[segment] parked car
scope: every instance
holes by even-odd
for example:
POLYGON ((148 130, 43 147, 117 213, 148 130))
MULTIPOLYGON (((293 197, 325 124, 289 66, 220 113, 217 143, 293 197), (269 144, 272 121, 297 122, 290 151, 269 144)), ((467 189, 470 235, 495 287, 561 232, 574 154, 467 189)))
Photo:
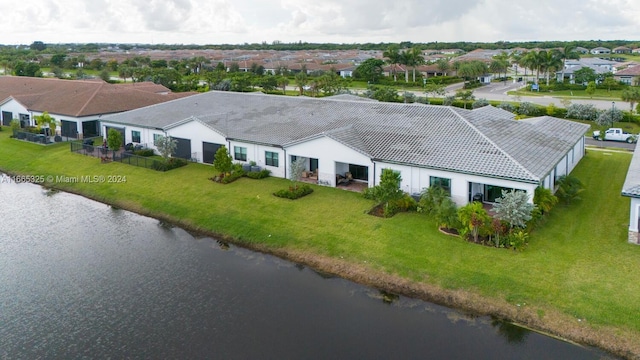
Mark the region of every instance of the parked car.
POLYGON ((593 131, 593 138, 596 140, 621 141, 629 143, 636 143, 639 136, 625 132, 620 128, 610 128, 605 131, 603 139, 600 131, 593 131))

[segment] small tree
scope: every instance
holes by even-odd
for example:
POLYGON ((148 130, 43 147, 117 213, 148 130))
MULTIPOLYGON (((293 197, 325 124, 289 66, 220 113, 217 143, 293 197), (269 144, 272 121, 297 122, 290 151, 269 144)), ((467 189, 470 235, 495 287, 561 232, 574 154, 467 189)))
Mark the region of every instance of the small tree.
MULTIPOLYGON (((609 109, 601 112, 595 122, 600 126, 605 127, 612 127, 615 122, 621 122, 624 117, 623 111, 616 109, 609 109)), ((601 134, 604 135, 604 133, 601 134)))
POLYGON ((292 182, 294 182, 294 187, 297 191, 298 186, 297 183, 301 180, 303 172, 305 171, 306 167, 306 161, 307 159, 303 157, 298 157, 296 160, 291 163, 290 175, 289 177, 292 182))
POLYGON ((473 94, 473 90, 458 90, 456 93, 456 97, 461 99, 463 101, 463 105, 466 110, 466 108, 467 102, 472 101, 474 101, 475 97, 473 94))
POLYGON ((535 189, 533 201, 536 206, 541 210, 542 214, 548 213, 558 202, 558 198, 553 194, 551 190, 540 186, 535 189))
POLYGON ((214 158, 213 166, 216 171, 220 172, 220 174, 224 176, 224 174, 231 172, 233 165, 232 158, 227 149, 223 144, 216 152, 214 158))
POLYGON ((594 81, 589 81, 585 89, 585 92, 592 98, 596 90, 596 85, 594 81))
POLYGON ((581 199, 580 195, 584 190, 584 186, 580 180, 576 177, 569 175, 564 175, 559 177, 556 183, 558 187, 556 195, 560 201, 566 204, 569 204, 574 201, 581 199))
POLYGON ((109 148, 110 149, 114 151, 118 151, 120 148, 122 144, 123 140, 121 132, 115 129, 111 128, 108 132, 107 137, 107 144, 109 148))
POLYGON ((158 151, 163 158, 165 162, 168 162, 170 157, 175 151, 177 147, 177 140, 173 139, 170 137, 161 136, 156 139, 155 144, 158 151))
POLYGON ((525 191, 509 190, 511 191, 502 190, 502 197, 497 199, 493 207, 497 218, 508 223, 511 228, 516 227, 522 228, 526 226, 526 222, 531 219, 531 214, 535 205, 528 202, 529 197, 525 191))
POLYGON ((16 134, 21 128, 21 124, 19 120, 15 118, 13 119, 12 119, 10 123, 10 127, 14 136, 16 136, 16 134))
POLYGON ((478 242, 478 238, 480 231, 491 219, 484 208, 482 203, 478 202, 472 202, 458 209, 458 217, 463 228, 461 234, 467 233, 471 231, 474 241, 474 242, 478 242))
POLYGON ((43 125, 47 125, 47 127, 51 130, 51 134, 49 135, 55 135, 56 130, 57 126, 57 120, 49 115, 49 113, 45 111, 45 112, 38 116, 33 116, 36 121, 39 129, 42 129, 43 125))
POLYGON ((389 203, 394 200, 399 200, 404 196, 404 192, 399 188, 402 180, 400 173, 391 169, 385 168, 382 170, 380 184, 366 190, 363 194, 366 198, 371 198, 384 205, 384 212, 386 217, 389 212, 389 203))

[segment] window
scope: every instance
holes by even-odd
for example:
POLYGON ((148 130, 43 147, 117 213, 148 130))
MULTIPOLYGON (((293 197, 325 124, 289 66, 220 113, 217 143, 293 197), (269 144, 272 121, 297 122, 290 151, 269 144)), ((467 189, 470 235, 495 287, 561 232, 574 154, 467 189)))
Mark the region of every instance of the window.
POLYGON ((430 187, 432 187, 437 186, 442 188, 447 191, 448 195, 451 196, 451 179, 432 176, 430 176, 430 187))
POLYGON ((157 140, 164 135, 158 134, 153 134, 153 139, 154 145, 157 145, 157 140))
POLYGON ((234 146, 234 159, 240 161, 246 161, 247 159, 247 148, 245 147, 234 146))
POLYGON ((278 161, 278 153, 276 152, 272 152, 266 151, 265 154, 265 164, 268 166, 272 166, 277 167, 279 166, 278 161))
POLYGON ((368 181, 368 167, 364 166, 349 164, 349 171, 352 175, 353 178, 359 180, 368 181))
POLYGON ((141 142, 140 139, 141 136, 140 131, 131 131, 132 142, 139 143, 141 142))

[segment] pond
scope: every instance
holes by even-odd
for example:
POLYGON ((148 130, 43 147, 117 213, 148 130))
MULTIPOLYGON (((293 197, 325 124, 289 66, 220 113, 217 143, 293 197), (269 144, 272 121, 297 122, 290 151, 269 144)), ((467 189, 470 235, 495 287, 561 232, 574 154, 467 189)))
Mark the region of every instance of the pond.
POLYGON ((179 228, 168 226, 160 221, 121 210, 71 194, 50 192, 37 186, 3 181, 0 185, 0 358, 242 358, 278 359, 287 358, 321 359, 334 358, 459 358, 490 359, 599 358, 607 354, 596 349, 574 345, 487 317, 475 316, 430 303, 386 293, 321 273, 281 259, 226 244, 211 238, 198 238, 179 228))

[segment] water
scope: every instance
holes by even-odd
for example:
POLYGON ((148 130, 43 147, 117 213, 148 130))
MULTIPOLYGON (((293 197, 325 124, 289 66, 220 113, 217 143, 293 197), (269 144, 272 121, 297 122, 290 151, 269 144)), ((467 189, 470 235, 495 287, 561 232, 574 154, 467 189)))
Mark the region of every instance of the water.
POLYGON ((446 358, 451 359, 590 359, 605 356, 603 352, 570 344, 485 317, 476 317, 430 303, 388 294, 338 278, 325 276, 305 267, 270 256, 227 245, 210 238, 195 238, 183 230, 166 226, 160 222, 66 193, 50 193, 34 185, 0 183, 0 359, 129 358, 304 359, 446 358))

